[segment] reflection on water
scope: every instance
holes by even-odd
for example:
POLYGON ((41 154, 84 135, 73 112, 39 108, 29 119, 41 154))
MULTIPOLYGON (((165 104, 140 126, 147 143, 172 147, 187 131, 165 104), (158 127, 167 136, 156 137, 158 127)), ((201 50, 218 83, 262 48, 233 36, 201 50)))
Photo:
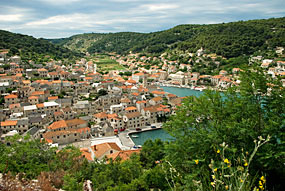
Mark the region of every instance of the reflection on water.
POLYGON ((203 92, 199 91, 186 88, 169 87, 162 86, 160 87, 166 92, 171 93, 177 95, 178 97, 193 96, 199 97, 199 96, 203 94, 203 92))
POLYGON ((150 139, 154 141, 156 139, 161 139, 163 141, 169 141, 173 140, 173 136, 172 138, 165 130, 161 129, 154 129, 152 130, 146 131, 135 133, 130 134, 130 138, 132 139, 136 146, 137 145, 143 145, 146 140, 150 139))

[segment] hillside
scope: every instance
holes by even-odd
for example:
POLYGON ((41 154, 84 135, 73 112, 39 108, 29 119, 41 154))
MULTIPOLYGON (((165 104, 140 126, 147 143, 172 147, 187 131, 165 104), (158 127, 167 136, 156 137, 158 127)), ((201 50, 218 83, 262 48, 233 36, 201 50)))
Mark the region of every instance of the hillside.
POLYGON ((61 46, 53 44, 46 40, 42 39, 37 39, 31 36, 13 33, 7 31, 1 30, 0 31, 0 49, 8 49, 10 50, 9 55, 15 55, 15 54, 19 55, 25 60, 33 59, 37 59, 39 57, 48 55, 52 58, 57 59, 72 58, 76 56, 80 56, 81 55, 61 46))
POLYGON ((160 53, 170 49, 188 50, 189 52, 193 52, 202 47, 210 51, 229 58, 234 57, 251 54, 259 50, 265 50, 268 48, 274 48, 277 46, 285 46, 285 17, 280 18, 261 20, 242 21, 229 23, 202 25, 180 25, 165 31, 150 33, 138 33, 126 32, 102 34, 91 33, 87 34, 76 35, 69 38, 61 39, 50 39, 51 42, 62 45, 72 50, 87 51, 91 53, 98 52, 116 52, 121 54, 127 53, 130 51, 137 52, 160 53))

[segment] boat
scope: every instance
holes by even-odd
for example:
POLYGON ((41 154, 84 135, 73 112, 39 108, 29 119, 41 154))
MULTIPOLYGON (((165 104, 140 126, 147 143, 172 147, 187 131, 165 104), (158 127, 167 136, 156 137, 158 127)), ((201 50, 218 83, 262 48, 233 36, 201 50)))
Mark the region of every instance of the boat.
POLYGON ((130 136, 133 138, 138 138, 140 136, 134 135, 130 136))

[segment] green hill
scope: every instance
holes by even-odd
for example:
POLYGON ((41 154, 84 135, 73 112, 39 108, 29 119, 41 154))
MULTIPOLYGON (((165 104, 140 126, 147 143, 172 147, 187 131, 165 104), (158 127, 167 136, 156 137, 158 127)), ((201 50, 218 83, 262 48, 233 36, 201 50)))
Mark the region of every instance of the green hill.
POLYGON ((187 50, 190 52, 194 52, 202 47, 210 51, 229 58, 238 56, 251 54, 259 50, 264 50, 278 46, 285 46, 285 17, 279 18, 259 20, 243 21, 228 23, 204 25, 180 25, 165 31, 150 33, 140 33, 126 32, 102 34, 93 33, 77 35, 63 39, 52 39, 51 42, 62 45, 72 50, 87 51, 91 53, 98 52, 116 52, 121 54, 127 53, 130 51, 137 52, 160 53, 170 49, 187 50))
POLYGON ((13 33, 7 31, 1 30, 0 31, 0 49, 9 49, 9 55, 15 55, 15 54, 19 55, 25 60, 32 59, 36 59, 39 57, 49 55, 51 58, 58 59, 72 58, 81 55, 81 53, 77 53, 72 51, 71 50, 58 45, 53 44, 46 40, 42 39, 37 39, 31 36, 13 33))

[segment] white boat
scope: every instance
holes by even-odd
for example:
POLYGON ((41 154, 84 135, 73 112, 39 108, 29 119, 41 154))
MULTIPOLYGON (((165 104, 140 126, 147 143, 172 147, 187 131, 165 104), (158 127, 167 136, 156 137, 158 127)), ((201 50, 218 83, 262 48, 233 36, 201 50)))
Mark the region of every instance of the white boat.
POLYGON ((138 138, 140 136, 134 135, 130 136, 133 138, 138 138))

